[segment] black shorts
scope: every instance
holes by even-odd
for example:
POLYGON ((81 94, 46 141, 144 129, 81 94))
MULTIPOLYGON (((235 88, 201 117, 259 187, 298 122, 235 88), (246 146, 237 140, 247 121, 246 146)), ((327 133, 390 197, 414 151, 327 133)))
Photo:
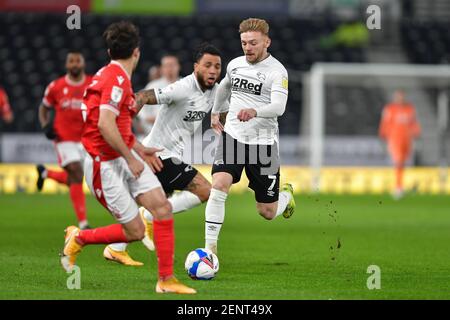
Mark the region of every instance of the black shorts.
POLYGON ((225 132, 223 132, 216 151, 212 170, 212 174, 219 172, 226 172, 233 176, 233 184, 239 182, 244 168, 249 181, 249 186, 255 193, 255 198, 257 202, 264 203, 272 203, 278 201, 279 191, 280 170, 278 148, 277 143, 270 145, 251 145, 240 143, 225 132))
POLYGON ((193 167, 191 165, 187 164, 176 158, 170 158, 162 160, 163 166, 162 171, 155 173, 162 186, 166 194, 170 194, 177 190, 184 190, 188 185, 192 181, 196 175, 198 171, 193 167))

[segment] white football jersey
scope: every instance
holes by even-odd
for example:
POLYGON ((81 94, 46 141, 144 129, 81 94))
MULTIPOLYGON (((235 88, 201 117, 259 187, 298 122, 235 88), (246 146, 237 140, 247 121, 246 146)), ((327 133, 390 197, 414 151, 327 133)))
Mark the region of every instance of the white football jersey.
POLYGON ((158 154, 163 160, 172 157, 182 159, 184 149, 186 141, 190 140, 196 130, 202 125, 202 121, 212 108, 214 102, 214 98, 217 87, 217 83, 211 90, 202 91, 194 74, 191 74, 164 88, 155 90, 155 92, 158 103, 162 105, 153 128, 149 135, 143 141, 143 145, 165 149, 158 154))
MULTIPOLYGON (((154 125, 145 120, 150 117, 157 116, 160 109, 161 105, 144 105, 140 112, 138 113, 137 117, 139 120, 141 125, 144 130, 146 135, 150 133, 154 125)), ((166 78, 162 77, 158 79, 150 82, 145 86, 144 90, 163 88, 169 85, 170 83, 166 78)))
POLYGON ((242 143, 249 144, 255 144, 272 145, 274 141, 278 141, 278 124, 277 117, 269 118, 256 117, 247 122, 242 122, 236 118, 240 110, 246 108, 253 108, 257 111, 260 106, 266 105, 271 103, 271 91, 278 91, 288 95, 288 75, 287 71, 279 61, 270 55, 269 57, 255 64, 251 64, 247 61, 245 56, 238 57, 231 61, 227 67, 227 73, 224 80, 229 81, 231 86, 231 95, 229 109, 224 130, 235 139, 242 143))

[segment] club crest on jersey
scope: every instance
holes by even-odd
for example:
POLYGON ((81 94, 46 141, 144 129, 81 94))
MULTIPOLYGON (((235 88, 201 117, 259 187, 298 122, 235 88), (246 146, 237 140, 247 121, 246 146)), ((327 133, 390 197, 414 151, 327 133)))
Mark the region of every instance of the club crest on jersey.
POLYGON ((247 93, 257 95, 261 95, 262 89, 262 83, 254 83, 246 79, 235 77, 234 77, 230 80, 232 80, 232 91, 247 93))
POLYGON ((266 75, 263 73, 259 72, 258 71, 257 76, 260 81, 265 81, 266 79, 266 75))

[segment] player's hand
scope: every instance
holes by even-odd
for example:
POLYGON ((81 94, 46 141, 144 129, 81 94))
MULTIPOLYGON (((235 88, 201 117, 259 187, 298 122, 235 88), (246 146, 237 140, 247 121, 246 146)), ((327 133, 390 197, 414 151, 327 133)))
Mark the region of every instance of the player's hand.
POLYGON ((211 127, 219 136, 224 129, 223 125, 220 121, 220 114, 218 113, 212 113, 211 116, 211 127))
POLYGON ((134 157, 131 157, 127 162, 129 168, 131 172, 136 179, 139 178, 144 169, 144 164, 138 160, 134 157))
POLYGON ((151 169, 154 173, 159 172, 163 169, 163 164, 161 160, 157 155, 156 153, 159 152, 163 151, 165 149, 160 149, 151 147, 149 148, 145 148, 141 151, 141 155, 146 163, 148 164, 151 169))
POLYGON ((248 121, 253 118, 256 117, 257 113, 255 109, 251 108, 247 108, 249 109, 243 109, 238 113, 237 118, 241 121, 245 122, 248 121))
POLYGON ((48 124, 43 127, 43 130, 45 135, 49 140, 53 140, 57 138, 57 136, 54 130, 53 125, 50 121, 48 124))

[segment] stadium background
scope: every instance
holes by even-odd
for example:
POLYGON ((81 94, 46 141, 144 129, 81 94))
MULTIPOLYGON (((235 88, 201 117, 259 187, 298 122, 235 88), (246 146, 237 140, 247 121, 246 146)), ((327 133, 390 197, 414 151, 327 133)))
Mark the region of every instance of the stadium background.
MULTIPOLYGON (((79 48, 85 54, 88 72, 92 73, 108 61, 101 35, 107 24, 122 18, 130 19, 140 26, 142 38, 142 58, 133 80, 134 89, 142 89, 147 82, 147 71, 150 66, 158 64, 159 57, 166 52, 173 52, 180 58, 183 76, 191 72, 192 64, 192 50, 202 41, 210 41, 224 52, 224 66, 232 58, 241 54, 240 44, 237 38, 237 26, 242 17, 255 16, 265 17, 270 23, 272 42, 270 50, 289 70, 290 77, 288 106, 285 115, 279 119, 282 142, 280 151, 283 164, 290 165, 289 173, 298 177, 297 190, 311 191, 312 172, 308 170, 310 146, 309 139, 310 130, 308 78, 312 65, 318 62, 334 62, 444 64, 448 63, 450 41, 448 32, 450 9, 447 1, 369 1, 349 0, 311 1, 307 0, 231 1, 180 0, 162 1, 110 1, 106 0, 78 1, 4 1, 0 2, 0 83, 6 90, 16 117, 12 125, 0 124, 1 163, 56 163, 56 158, 51 143, 40 133, 37 110, 46 85, 64 72, 64 59, 68 48, 79 48), (382 30, 367 30, 367 6, 376 3, 381 8, 382 30), (68 30, 66 8, 71 4, 78 4, 82 11, 81 30, 68 30)), ((390 162, 384 145, 376 136, 383 105, 388 102, 395 87, 363 86, 336 84, 326 86, 325 145, 324 153, 326 169, 321 172, 321 191, 342 193, 391 192, 394 182, 393 174, 388 168, 390 162)), ((438 92, 448 92, 448 81, 441 90, 422 82, 407 91, 407 97, 416 105, 424 133, 417 143, 410 164, 422 169, 409 168, 406 172, 405 183, 407 188, 426 193, 450 193, 450 184, 446 167, 448 131, 436 132, 438 92)), ((0 192, 33 191, 33 168, 29 166, 10 166, 0 165, 0 192)), ((48 192, 62 191, 50 182, 46 187, 48 192)), ((244 182, 234 190, 246 188, 244 182)), ((205 120, 204 131, 210 126, 205 120)))

